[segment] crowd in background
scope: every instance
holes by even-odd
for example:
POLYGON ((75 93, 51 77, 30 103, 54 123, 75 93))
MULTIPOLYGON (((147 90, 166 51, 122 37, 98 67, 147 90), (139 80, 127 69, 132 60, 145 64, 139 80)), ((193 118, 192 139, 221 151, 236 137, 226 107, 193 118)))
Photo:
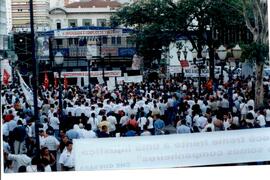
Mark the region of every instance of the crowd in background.
POLYGON ((6 173, 21 172, 31 172, 70 171, 74 170, 74 164, 73 139, 101 138, 127 137, 136 136, 149 136, 190 133, 204 133, 216 131, 226 131, 251 128, 262 128, 270 126, 270 101, 267 101, 269 81, 265 81, 265 101, 263 107, 256 109, 254 99, 254 77, 245 78, 235 78, 231 84, 224 83, 220 80, 211 81, 204 86, 200 95, 192 80, 179 78, 161 79, 150 82, 146 80, 140 83, 117 84, 115 91, 109 92, 107 87, 103 85, 92 85, 91 94, 87 89, 76 86, 71 86, 63 90, 62 96, 63 104, 59 109, 59 88, 51 86, 47 89, 43 86, 39 87, 38 93, 39 103, 39 114, 38 133, 36 133, 34 113, 33 107, 29 105, 19 85, 15 82, 2 89, 1 93, 3 145, 4 149, 5 169, 6 173), (39 134, 40 156, 35 156, 36 148, 36 134, 39 134), (231 87, 234 93, 228 92, 231 87), (230 107, 230 97, 233 101, 230 107))

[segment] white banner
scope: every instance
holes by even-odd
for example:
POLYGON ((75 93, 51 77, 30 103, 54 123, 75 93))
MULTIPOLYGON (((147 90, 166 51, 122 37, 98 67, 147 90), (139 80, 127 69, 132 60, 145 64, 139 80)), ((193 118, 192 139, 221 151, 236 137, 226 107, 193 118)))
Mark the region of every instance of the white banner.
POLYGON ((167 71, 171 74, 177 74, 182 72, 182 68, 179 66, 181 65, 177 66, 169 66, 167 67, 167 71))
POLYGON ((55 30, 54 33, 54 37, 59 38, 75 37, 96 36, 118 36, 122 35, 122 30, 120 29, 105 29, 103 30, 55 30))
POLYGON ((143 76, 141 75, 137 76, 126 76, 124 77, 124 81, 127 83, 141 83, 143 80, 143 76))
POLYGON ((96 139, 79 139, 74 140, 75 161, 75 167, 76 171, 104 170, 113 169, 132 169, 155 168, 162 168, 194 166, 249 162, 266 161, 270 160, 270 128, 262 128, 260 129, 225 131, 219 132, 186 134, 176 135, 149 136, 139 137, 110 138, 96 139))
MULTIPOLYGON (((77 71, 73 72, 61 72, 61 78, 64 78, 66 75, 66 78, 71 78, 84 77, 88 77, 88 71, 77 71)), ((112 71, 104 71, 105 78, 106 77, 117 77, 121 76, 121 71, 119 70, 116 70, 112 71)), ((102 71, 90 71, 90 76, 93 77, 102 77, 102 71)), ((54 72, 54 77, 57 78, 59 77, 57 76, 59 76, 57 72, 54 72)))
MULTIPOLYGON (((196 67, 191 67, 193 68, 188 68, 184 69, 184 76, 187 77, 199 77, 199 69, 196 67)), ((205 69, 201 69, 201 77, 209 77, 209 72, 208 68, 203 68, 205 69)))

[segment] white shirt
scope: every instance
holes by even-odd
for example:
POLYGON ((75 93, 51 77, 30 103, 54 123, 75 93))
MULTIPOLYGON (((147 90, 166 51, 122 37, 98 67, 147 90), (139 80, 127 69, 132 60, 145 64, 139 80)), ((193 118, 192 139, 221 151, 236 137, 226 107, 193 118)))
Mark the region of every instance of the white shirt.
MULTIPOLYGON (((26 167, 26 172, 38 172, 37 169, 37 165, 30 165, 26 167)), ((46 165, 48 166, 44 167, 44 172, 51 172, 51 168, 50 165, 46 165)))
POLYGON ((59 125, 60 123, 59 118, 55 117, 52 117, 50 120, 50 126, 55 130, 59 130, 59 125))
POLYGON ((123 125, 122 126, 126 125, 127 121, 128 123, 129 117, 128 116, 125 116, 121 117, 119 124, 123 125))
POLYGON ((48 137, 44 138, 44 147, 46 147, 51 151, 56 151, 60 143, 59 142, 54 136, 49 135, 48 137))
POLYGON ((9 136, 9 130, 8 123, 7 122, 3 124, 2 127, 3 135, 8 136, 9 136))
POLYGON ((264 115, 259 115, 257 118, 257 122, 258 120, 259 124, 261 127, 266 125, 266 123, 264 115))
POLYGON ((31 164, 31 158, 24 154, 16 154, 18 155, 13 154, 9 154, 8 157, 8 159, 14 161, 14 171, 17 172, 18 172, 18 168, 21 166, 27 166, 31 164))
POLYGON ((98 118, 96 117, 94 118, 92 117, 91 116, 87 122, 87 124, 91 124, 92 130, 97 130, 98 127, 97 127, 100 122, 98 118))
POLYGON ((75 160, 73 151, 70 152, 66 150, 67 151, 63 151, 61 155, 60 154, 59 163, 62 164, 64 166, 69 167, 71 168, 75 166, 75 160))
POLYGON ((83 108, 79 106, 75 108, 75 116, 77 116, 77 117, 81 116, 82 113, 84 113, 83 109, 81 109, 83 108))
POLYGON ((143 130, 143 126, 146 124, 147 120, 145 117, 141 117, 137 120, 138 124, 138 125, 141 129, 142 130, 143 130))
POLYGON ((114 116, 111 116, 107 117, 107 120, 110 124, 110 128, 109 128, 110 130, 111 131, 109 132, 114 131, 116 130, 116 126, 115 126, 117 123, 116 117, 114 116))
POLYGON ((17 128, 17 124, 16 121, 12 120, 8 122, 8 127, 9 131, 13 131, 16 126, 17 128))
POLYGON ((266 121, 270 121, 270 109, 267 109, 266 112, 266 121))
POLYGON ((85 131, 84 136, 84 138, 96 138, 97 137, 95 132, 91 130, 89 131, 85 131))
POLYGON ((197 124, 199 128, 203 129, 206 125, 207 123, 207 118, 203 116, 201 116, 196 120, 196 124, 197 124))
POLYGON ((154 128, 153 124, 153 120, 154 121, 152 117, 148 117, 149 123, 148 127, 146 128, 150 129, 154 128))

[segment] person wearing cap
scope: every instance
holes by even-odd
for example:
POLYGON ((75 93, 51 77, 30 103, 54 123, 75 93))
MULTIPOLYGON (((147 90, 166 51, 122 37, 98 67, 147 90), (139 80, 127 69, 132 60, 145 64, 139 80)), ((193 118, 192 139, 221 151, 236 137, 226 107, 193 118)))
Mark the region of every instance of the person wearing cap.
POLYGON ((69 140, 66 144, 66 150, 63 151, 60 156, 59 161, 58 161, 61 166, 61 170, 64 171, 74 171, 75 169, 74 170, 75 165, 75 161, 73 149, 73 143, 70 141, 69 140))

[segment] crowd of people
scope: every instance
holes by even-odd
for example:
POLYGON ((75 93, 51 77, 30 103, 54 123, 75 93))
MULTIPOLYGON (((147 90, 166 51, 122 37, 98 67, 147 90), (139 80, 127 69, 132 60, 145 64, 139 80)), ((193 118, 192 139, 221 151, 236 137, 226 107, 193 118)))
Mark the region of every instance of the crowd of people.
MULTIPOLYGON (((64 89, 62 95, 63 104, 59 104, 59 88, 51 86, 47 89, 43 86, 39 87, 38 94, 39 102, 38 107, 39 111, 38 120, 34 118, 34 110, 27 100, 20 86, 16 81, 2 89, 1 94, 3 145, 6 173, 23 172, 31 172, 70 171, 74 170, 74 165, 73 139, 126 137, 137 136, 148 136, 190 133, 202 133, 216 131, 226 131, 240 129, 270 127, 270 102, 266 101, 264 107, 255 110, 254 93, 254 78, 237 78, 229 85, 218 80, 211 81, 210 85, 204 87, 201 95, 191 79, 175 78, 161 79, 151 82, 146 80, 141 83, 118 84, 115 90, 110 92, 105 85, 93 84, 91 93, 86 89, 71 85, 64 89), (39 139, 40 149, 39 157, 37 153, 36 139, 39 139), (231 98, 229 91, 232 86, 233 94, 231 98), (230 97, 234 103, 230 105, 230 97)), ((268 87, 265 91, 266 100, 268 98, 268 87)))

